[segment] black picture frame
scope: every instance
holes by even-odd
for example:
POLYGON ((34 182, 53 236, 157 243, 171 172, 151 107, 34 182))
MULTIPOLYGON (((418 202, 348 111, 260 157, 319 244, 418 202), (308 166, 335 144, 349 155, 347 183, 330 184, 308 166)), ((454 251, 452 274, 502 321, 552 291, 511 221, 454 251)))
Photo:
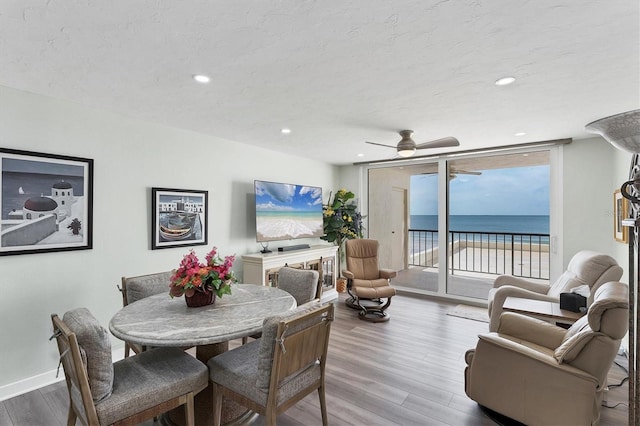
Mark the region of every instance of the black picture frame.
POLYGON ((0 255, 15 255, 92 249, 93 239, 93 159, 46 153, 0 148, 0 255))
POLYGON ((152 190, 152 224, 151 229, 152 249, 159 249, 200 245, 206 245, 208 241, 208 191, 164 188, 154 188, 152 190))

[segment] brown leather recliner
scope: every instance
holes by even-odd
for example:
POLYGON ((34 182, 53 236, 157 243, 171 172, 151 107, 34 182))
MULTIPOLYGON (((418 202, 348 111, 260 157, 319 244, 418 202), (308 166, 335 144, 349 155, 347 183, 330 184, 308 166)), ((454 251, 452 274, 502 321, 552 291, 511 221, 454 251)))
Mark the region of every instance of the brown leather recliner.
POLYGON ((476 348, 466 352, 465 392, 471 399, 492 410, 528 425, 586 425, 598 423, 603 392, 607 385, 607 374, 617 354, 621 341, 628 329, 628 285, 618 282, 608 282, 599 287, 587 314, 566 330, 547 322, 507 311, 501 315, 497 332, 480 335, 476 348))
POLYGON ((490 290, 488 298, 488 311, 490 319, 489 331, 496 331, 506 298, 510 296, 514 297, 555 302, 559 303, 560 293, 569 292, 572 288, 588 284, 591 293, 587 301, 587 308, 593 301, 593 297, 599 286, 607 282, 620 280, 624 271, 611 256, 588 250, 584 250, 575 254, 570 261, 565 272, 551 285, 533 282, 516 277, 507 275, 498 276, 494 282, 494 287, 490 290))
POLYGON ((346 302, 347 306, 359 310, 359 318, 367 321, 376 322, 388 321, 389 316, 385 311, 390 305, 391 297, 397 293, 388 280, 396 276, 396 271, 388 269, 379 269, 378 254, 379 241, 370 239, 352 239, 345 242, 345 249, 347 268, 342 271, 342 275, 348 279, 347 287, 350 297, 346 302))

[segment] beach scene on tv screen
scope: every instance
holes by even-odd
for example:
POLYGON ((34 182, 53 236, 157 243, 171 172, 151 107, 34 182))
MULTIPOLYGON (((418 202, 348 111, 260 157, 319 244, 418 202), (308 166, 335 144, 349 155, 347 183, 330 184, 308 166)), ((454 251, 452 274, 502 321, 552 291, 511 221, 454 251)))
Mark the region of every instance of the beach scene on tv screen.
POLYGON ((256 209, 256 223, 257 241, 271 241, 315 237, 323 236, 322 197, 322 191, 321 187, 315 187, 271 182, 255 181, 256 209))

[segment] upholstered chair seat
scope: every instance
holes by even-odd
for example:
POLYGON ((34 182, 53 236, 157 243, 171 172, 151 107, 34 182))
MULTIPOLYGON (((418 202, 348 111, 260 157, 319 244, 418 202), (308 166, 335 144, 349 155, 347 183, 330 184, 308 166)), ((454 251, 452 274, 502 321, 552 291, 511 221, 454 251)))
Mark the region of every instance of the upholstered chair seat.
POLYGON ((514 297, 555 302, 559 303, 560 294, 579 286, 586 285, 590 288, 590 295, 587 300, 587 307, 593 302, 593 298, 599 286, 607 282, 620 280, 624 271, 611 256, 592 251, 584 250, 575 254, 569 263, 566 271, 551 285, 530 281, 517 277, 506 275, 499 276, 495 279, 493 287, 490 291, 488 297, 489 331, 496 331, 503 311, 503 306, 507 297, 514 297))
POLYGON ((607 385, 607 376, 628 328, 628 285, 618 282, 609 282, 602 285, 596 290, 586 316, 582 317, 567 330, 547 322, 519 314, 508 312, 502 314, 496 331, 480 335, 476 348, 466 352, 465 387, 466 394, 481 405, 508 417, 528 425, 592 425, 598 422, 603 393, 607 385))
POLYGON ((347 306, 359 310, 359 319, 375 322, 387 321, 390 317, 385 311, 389 307, 391 299, 396 293, 395 289, 390 284, 390 279, 395 277, 397 272, 390 269, 383 269, 379 267, 378 258, 379 241, 370 239, 352 239, 345 242, 346 269, 342 269, 342 275, 348 280, 347 286, 350 297, 346 302, 347 306))

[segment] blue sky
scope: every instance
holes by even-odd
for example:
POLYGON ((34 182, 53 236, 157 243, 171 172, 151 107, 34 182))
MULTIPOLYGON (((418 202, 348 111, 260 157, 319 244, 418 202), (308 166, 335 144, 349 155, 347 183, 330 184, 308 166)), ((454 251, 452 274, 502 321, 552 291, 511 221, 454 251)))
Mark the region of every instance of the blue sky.
MULTIPOLYGON (((503 169, 484 170, 480 176, 459 174, 456 178, 450 181, 450 215, 549 215, 549 166, 538 166, 503 169)), ((436 215, 438 207, 437 202, 437 175, 417 175, 411 177, 410 204, 410 215, 436 215)))

